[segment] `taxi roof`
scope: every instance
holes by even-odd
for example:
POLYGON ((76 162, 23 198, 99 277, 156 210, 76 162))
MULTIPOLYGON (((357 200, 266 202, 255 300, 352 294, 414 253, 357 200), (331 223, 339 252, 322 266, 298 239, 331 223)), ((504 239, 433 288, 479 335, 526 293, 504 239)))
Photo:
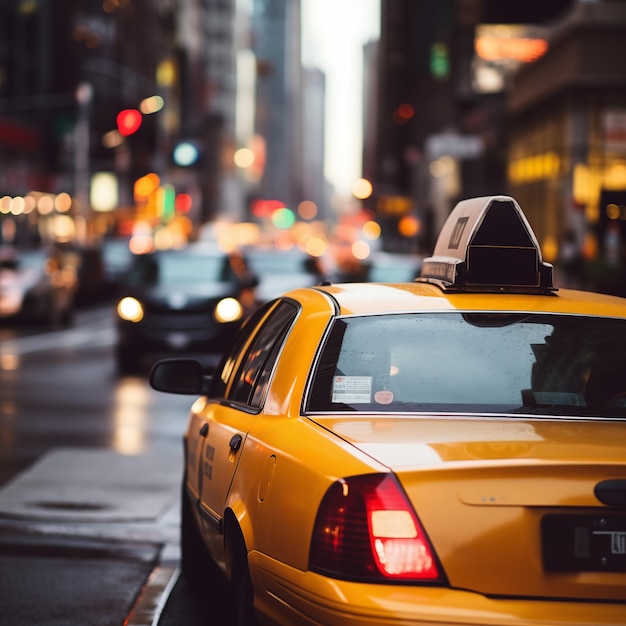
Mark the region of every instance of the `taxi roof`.
POLYGON ((415 282, 396 284, 364 283, 349 283, 315 287, 331 296, 338 306, 340 315, 373 314, 408 312, 483 311, 516 312, 541 312, 626 318, 626 299, 615 296, 565 289, 560 289, 554 296, 518 293, 479 293, 471 292, 463 293, 446 291, 433 284, 415 282))
POLYGON ((496 195, 463 200, 456 205, 443 227, 432 256, 424 260, 420 277, 411 283, 391 284, 367 283, 336 284, 317 287, 332 297, 340 313, 345 315, 421 311, 456 311, 546 312, 626 318, 626 298, 572 290, 560 290, 553 286, 553 266, 543 261, 539 244, 519 204, 510 196, 496 195))

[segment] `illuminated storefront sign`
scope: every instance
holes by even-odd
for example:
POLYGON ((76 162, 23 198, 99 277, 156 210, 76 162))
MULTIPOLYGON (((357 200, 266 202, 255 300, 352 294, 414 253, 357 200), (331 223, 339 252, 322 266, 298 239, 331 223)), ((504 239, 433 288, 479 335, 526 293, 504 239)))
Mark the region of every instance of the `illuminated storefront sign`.
POLYGON ((548 43, 545 37, 544 31, 540 26, 532 25, 479 25, 476 30, 475 47, 475 55, 473 65, 473 80, 476 91, 484 93, 501 91, 505 89, 507 77, 522 64, 535 61, 546 53, 548 49, 548 43))

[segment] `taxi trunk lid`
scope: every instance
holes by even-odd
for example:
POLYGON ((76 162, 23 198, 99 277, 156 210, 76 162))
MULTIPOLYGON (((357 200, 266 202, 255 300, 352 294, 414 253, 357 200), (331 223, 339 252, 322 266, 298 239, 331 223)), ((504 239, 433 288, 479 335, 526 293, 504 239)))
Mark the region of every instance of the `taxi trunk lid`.
POLYGON ((504 418, 484 419, 384 417, 333 420, 332 430, 388 467, 399 477, 432 543, 451 586, 471 590, 490 596, 552 598, 573 598, 583 600, 626 601, 626 423, 608 420, 592 421, 504 418))

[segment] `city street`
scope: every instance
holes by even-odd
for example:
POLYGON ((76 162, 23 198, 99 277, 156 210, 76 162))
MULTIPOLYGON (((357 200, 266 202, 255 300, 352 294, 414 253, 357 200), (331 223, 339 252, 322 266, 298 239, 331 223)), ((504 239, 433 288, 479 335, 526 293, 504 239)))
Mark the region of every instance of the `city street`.
MULTIPOLYGON (((40 329, 0 327, 0 608, 3 626, 44 624, 65 625, 155 624, 170 589, 178 579, 178 551, 179 495, 182 451, 181 440, 191 399, 152 392, 144 376, 117 378, 112 360, 112 310, 108 307, 79 311, 72 327, 52 332, 40 329)), ((184 623, 195 623, 182 616, 184 623)))
POLYGON ((100 0, 0 0, 0 626, 260 626, 420 624, 490 626, 626 626, 626 64, 626 0, 549 0, 523 3, 494 0, 100 0))

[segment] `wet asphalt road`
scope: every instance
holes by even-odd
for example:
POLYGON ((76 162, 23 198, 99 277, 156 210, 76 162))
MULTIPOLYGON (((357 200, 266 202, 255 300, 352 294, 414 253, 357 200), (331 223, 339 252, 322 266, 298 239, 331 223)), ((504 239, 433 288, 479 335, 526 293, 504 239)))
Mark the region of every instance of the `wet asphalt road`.
POLYGON ((114 543, 92 540, 70 540, 66 537, 33 537, 3 533, 0 542, 0 623, 4 626, 67 626, 71 624, 86 626, 103 626, 122 625, 135 601, 137 593, 153 568, 159 553, 159 544, 114 543))
POLYGON ((135 612, 144 605, 154 613, 163 601, 163 589, 156 589, 149 602, 143 602, 155 567, 173 571, 177 563, 179 478, 182 452, 181 440, 190 399, 159 394, 150 390, 145 377, 118 377, 112 359, 113 338, 112 312, 107 306, 79 312, 72 327, 51 332, 46 329, 15 328, 0 324, 0 625, 5 626, 121 626, 128 619, 129 626, 152 625, 145 610, 139 620, 135 612))

